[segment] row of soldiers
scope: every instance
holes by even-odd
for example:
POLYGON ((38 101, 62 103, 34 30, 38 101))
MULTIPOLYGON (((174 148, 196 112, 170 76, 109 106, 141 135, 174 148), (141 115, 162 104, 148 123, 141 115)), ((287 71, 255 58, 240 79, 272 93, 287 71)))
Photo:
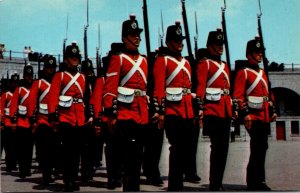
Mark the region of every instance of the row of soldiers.
MULTIPOLYGON (((265 158, 268 145, 268 123, 276 119, 276 112, 272 101, 269 96, 268 80, 263 70, 258 67, 263 57, 259 37, 249 41, 246 48, 247 62, 237 71, 234 84, 231 86, 230 70, 225 62, 220 59, 223 53, 224 36, 221 28, 209 33, 207 41, 207 54, 197 62, 196 68, 192 70, 190 62, 181 55, 184 38, 179 21, 167 28, 166 42, 167 48, 160 48, 156 54, 152 68, 146 57, 140 54, 138 50, 141 40, 140 35, 143 30, 139 26, 135 16, 131 15, 129 20, 124 21, 122 27, 122 43, 116 45, 105 59, 108 64, 99 77, 95 78, 91 63, 86 61, 82 63, 81 72, 77 71, 81 58, 78 45, 73 43, 65 48, 64 70, 55 73, 56 65, 53 58, 49 57, 45 62, 41 79, 33 81, 33 68, 29 65, 25 66, 22 83, 18 87, 13 80, 8 91, 2 94, 1 101, 2 124, 6 133, 16 131, 17 141, 17 158, 19 166, 19 175, 22 179, 30 175, 32 152, 32 131, 39 133, 36 143, 44 184, 53 182, 51 175, 56 162, 60 163, 66 192, 80 190, 77 180, 79 171, 83 181, 93 179, 93 169, 95 136, 103 135, 106 143, 105 152, 108 182, 106 186, 110 189, 123 186, 123 191, 139 191, 141 170, 154 185, 163 184, 158 169, 164 130, 170 146, 168 184, 168 191, 182 191, 184 180, 196 182, 200 181, 196 167, 196 156, 199 132, 199 125, 203 126, 203 130, 209 135, 211 142, 209 190, 213 191, 224 190, 222 183, 228 152, 230 127, 233 121, 242 120, 251 138, 250 144, 251 152, 247 169, 247 189, 252 190, 270 190, 265 181, 265 158), (55 159, 60 150, 60 160, 55 159)), ((12 152, 7 151, 7 167, 15 170, 16 164, 9 161, 12 152)))

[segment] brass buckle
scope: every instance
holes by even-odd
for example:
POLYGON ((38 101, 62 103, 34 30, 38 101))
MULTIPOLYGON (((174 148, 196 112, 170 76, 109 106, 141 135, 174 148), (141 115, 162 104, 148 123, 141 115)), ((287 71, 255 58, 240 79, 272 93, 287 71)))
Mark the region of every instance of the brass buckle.
POLYGON ((134 92, 134 93, 136 97, 140 97, 142 92, 141 91, 141 90, 136 89, 134 92))

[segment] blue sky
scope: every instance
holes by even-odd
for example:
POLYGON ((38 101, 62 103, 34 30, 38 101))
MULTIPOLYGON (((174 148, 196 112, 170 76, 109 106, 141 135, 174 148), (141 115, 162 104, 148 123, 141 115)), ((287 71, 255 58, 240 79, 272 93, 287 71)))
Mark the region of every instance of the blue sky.
MULTIPOLYGON (((45 53, 61 54, 63 40, 66 35, 66 22, 67 14, 69 14, 68 34, 68 44, 75 40, 79 43, 81 49, 83 52, 83 31, 86 20, 86 0, 0 0, 0 42, 5 44, 7 50, 22 51, 25 46, 31 46, 34 51, 45 53)), ((267 58, 272 61, 289 64, 293 63, 300 64, 300 0, 261 0, 262 12, 262 26, 267 58)), ((88 52, 89 57, 94 58, 98 44, 98 24, 100 24, 101 48, 102 56, 106 55, 112 42, 121 42, 121 28, 122 22, 128 18, 130 13, 135 13, 139 22, 140 27, 144 28, 143 21, 142 0, 89 0, 89 7, 88 52)), ((226 15, 229 47, 232 64, 236 59, 245 59, 245 49, 247 41, 253 38, 257 33, 257 15, 259 11, 258 0, 226 0, 227 6, 226 15)), ((197 13, 199 34, 198 35, 198 48, 205 47, 208 32, 214 30, 218 27, 221 27, 221 8, 223 5, 224 0, 186 0, 186 6, 190 36, 192 45, 194 48, 195 24, 194 14, 197 13)), ((165 32, 168 25, 174 24, 175 20, 182 20, 180 0, 148 0, 148 13, 150 30, 151 50, 153 50, 159 46, 159 38, 158 31, 161 27, 160 15, 162 11, 165 32)), ((145 38, 144 33, 141 33, 142 41, 140 48, 140 53, 146 53, 145 38)), ((184 55, 188 54, 185 45, 184 55)))

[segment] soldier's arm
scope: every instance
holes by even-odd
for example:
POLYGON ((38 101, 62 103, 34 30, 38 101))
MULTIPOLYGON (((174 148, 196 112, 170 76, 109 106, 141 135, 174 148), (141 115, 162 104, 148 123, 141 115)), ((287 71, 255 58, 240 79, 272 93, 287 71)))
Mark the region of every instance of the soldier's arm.
POLYGON ((159 127, 160 128, 164 127, 163 126, 165 110, 165 91, 166 71, 166 67, 165 60, 163 56, 159 56, 156 60, 153 67, 154 88, 153 97, 154 112, 154 116, 152 118, 154 122, 158 121, 159 127))

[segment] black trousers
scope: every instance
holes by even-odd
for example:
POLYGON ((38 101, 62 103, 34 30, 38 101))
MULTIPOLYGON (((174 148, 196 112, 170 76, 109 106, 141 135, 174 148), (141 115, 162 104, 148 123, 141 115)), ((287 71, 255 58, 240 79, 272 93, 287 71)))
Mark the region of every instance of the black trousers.
POLYGON ((247 168, 247 184, 251 186, 254 185, 261 184, 259 183, 265 182, 265 162, 266 154, 268 147, 268 124, 260 121, 253 121, 252 124, 252 128, 247 130, 250 136, 250 155, 249 162, 247 168))
POLYGON ((192 176, 197 174, 197 156, 198 142, 200 131, 200 129, 199 124, 194 123, 192 128, 191 139, 190 137, 191 143, 191 147, 189 155, 188 154, 185 160, 186 161, 184 173, 186 177, 188 176, 192 176))
POLYGON ((146 125, 137 124, 136 122, 129 120, 127 121, 118 121, 118 123, 117 127, 119 127, 121 134, 122 138, 123 154, 124 167, 123 184, 123 191, 140 191, 140 175, 142 159, 143 149, 143 136, 146 125))
POLYGON ((104 140, 105 144, 105 151, 106 165, 108 182, 114 183, 112 182, 114 181, 121 181, 122 177, 122 173, 123 155, 123 146, 120 128, 116 128, 109 130, 108 131, 108 127, 106 123, 105 122, 102 126, 102 131, 101 135, 104 140))
POLYGON ((66 184, 73 183, 77 180, 78 176, 79 169, 80 155, 80 133, 81 127, 75 126, 73 126, 68 123, 60 123, 59 127, 62 141, 62 163, 63 169, 62 167, 63 175, 63 182, 66 184))
POLYGON ((164 130, 158 128, 158 124, 148 124, 148 125, 145 129, 144 147, 143 162, 143 173, 146 177, 155 179, 160 178, 160 174, 159 165, 161 154, 163 142, 164 132, 164 130))
POLYGON ((193 128, 194 127, 193 123, 193 119, 184 119, 178 116, 166 115, 165 118, 164 126, 168 140, 170 144, 169 166, 168 187, 168 191, 181 191, 183 187, 183 175, 186 167, 186 163, 185 158, 190 156, 193 152, 193 144, 192 140, 193 128))
POLYGON ((17 160, 16 143, 16 133, 17 132, 13 131, 12 127, 5 126, 2 132, 1 133, 1 138, 2 142, 1 142, 5 151, 5 156, 6 170, 8 171, 16 168, 17 164, 17 160))
POLYGON ((40 124, 37 129, 35 135, 35 140, 37 155, 39 155, 39 161, 42 172, 43 179, 47 181, 48 180, 50 179, 54 166, 55 153, 54 150, 54 132, 52 128, 47 125, 43 124, 40 124))
POLYGON ((213 116, 205 116, 203 122, 203 129, 209 135, 211 143, 210 164, 210 178, 209 176, 210 184, 210 189, 217 189, 221 187, 222 187, 222 182, 226 164, 228 152, 229 143, 230 125, 231 120, 217 117, 213 116))
POLYGON ((31 128, 17 127, 16 129, 17 153, 17 157, 19 165, 19 170, 21 175, 22 174, 29 175, 31 172, 32 163, 33 149, 33 136, 31 128))
POLYGON ((80 169, 81 175, 81 179, 84 180, 85 180, 92 177, 93 173, 93 169, 96 157, 96 136, 94 128, 90 125, 85 125, 87 126, 80 127, 80 149, 81 167, 81 171, 80 169))

